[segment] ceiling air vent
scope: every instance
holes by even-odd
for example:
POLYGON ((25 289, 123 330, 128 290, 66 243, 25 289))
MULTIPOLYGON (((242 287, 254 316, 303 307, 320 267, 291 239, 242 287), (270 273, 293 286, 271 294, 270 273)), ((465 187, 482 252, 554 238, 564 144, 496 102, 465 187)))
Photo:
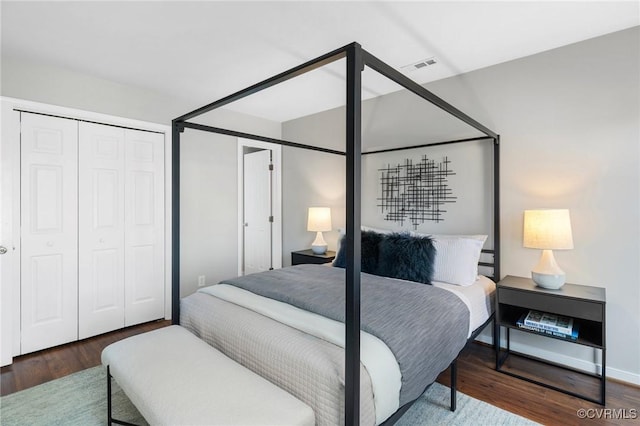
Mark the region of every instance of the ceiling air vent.
POLYGON ((432 66, 437 64, 437 60, 435 57, 431 57, 408 65, 402 66, 401 69, 404 72, 410 72, 428 67, 432 66))

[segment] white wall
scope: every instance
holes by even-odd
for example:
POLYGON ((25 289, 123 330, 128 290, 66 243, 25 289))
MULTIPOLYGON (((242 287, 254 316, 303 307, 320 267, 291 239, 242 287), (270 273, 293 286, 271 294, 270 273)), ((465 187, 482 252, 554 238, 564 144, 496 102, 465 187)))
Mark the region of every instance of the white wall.
POLYGON ((418 232, 437 234, 487 234, 490 238, 484 247, 492 248, 493 198, 486 195, 492 192, 493 174, 492 163, 493 143, 487 139, 456 144, 374 154, 363 156, 362 168, 363 172, 362 199, 362 223, 376 228, 398 230, 414 230, 414 228, 406 215, 403 223, 386 220, 386 215, 378 206, 382 194, 380 169, 388 166, 393 168, 409 159, 416 165, 424 155, 438 163, 446 157, 449 162, 448 168, 454 173, 447 177, 447 184, 452 192, 451 196, 456 197, 455 201, 441 206, 444 211, 441 215, 442 222, 424 221, 415 228, 418 232))
MULTIPOLYGON (((556 258, 567 274, 567 282, 604 287, 607 292, 607 360, 609 376, 640 384, 640 215, 640 28, 623 31, 428 84, 427 88, 501 135, 501 188, 502 274, 527 276, 540 255, 539 251, 522 248, 522 210, 536 208, 569 208, 571 212, 575 250, 556 252, 556 258)), ((303 142, 344 141, 344 112, 337 109, 282 124, 283 138, 303 142)), ((526 351, 539 353, 540 346, 557 360, 590 369, 598 361, 592 349, 530 335, 514 337, 514 346, 526 351)), ((390 123, 418 120, 420 113, 411 108, 383 109, 387 95, 363 104, 363 122, 368 111, 382 111, 399 117, 375 116, 390 123)), ((308 173, 308 163, 299 166, 296 176, 298 183, 314 181, 314 172, 308 173)), ((299 234, 285 234, 288 246, 303 246, 309 242, 299 234)), ((288 209, 289 214, 301 215, 304 203, 293 200, 291 195, 287 205, 299 209, 297 213, 288 209)), ((403 95, 408 101, 414 95, 397 93, 389 96, 395 105, 403 95)), ((416 135, 412 130, 396 128, 397 137, 416 135)), ((324 172, 332 176, 340 171, 336 162, 336 169, 324 172)))
MULTIPOLYGON (((522 248, 522 213, 524 209, 549 207, 569 208, 571 212, 575 249, 556 253, 556 258, 567 274, 568 282, 607 288, 607 335, 609 375, 640 383, 640 226, 640 143, 639 101, 640 83, 640 32, 638 27, 467 74, 458 79, 448 79, 428 87, 499 132, 502 137, 502 203, 501 222, 502 226, 503 274, 527 276, 539 257, 539 251, 522 248)), ((527 335, 529 342, 588 362, 593 360, 593 351, 564 343, 527 335)))
MULTIPOLYGON (((283 148, 283 266, 291 265, 291 251, 309 249, 315 237, 315 233, 307 231, 307 209, 314 206, 331 207, 333 231, 323 233, 329 250, 337 250, 339 237, 338 228, 345 228, 345 198, 346 160, 344 156, 288 147, 283 148)), ((291 141, 341 151, 345 151, 345 115, 342 107, 284 123, 282 127, 282 138, 291 141)))
MULTIPOLYGON (((198 289, 197 280, 199 275, 205 275, 205 285, 215 284, 224 279, 238 276, 238 183, 237 138, 187 129, 181 137, 181 296, 185 297, 198 289)), ((252 123, 235 123, 232 119, 216 125, 251 125, 255 133, 276 138, 280 138, 280 123, 256 120, 252 123)))
POLYGON ((169 125, 172 119, 188 111, 200 107, 182 99, 175 99, 150 90, 129 86, 60 68, 42 64, 34 63, 2 55, 2 79, 1 90, 3 96, 11 97, 107 114, 169 125))
POLYGON ((284 147, 282 155, 283 161, 283 266, 291 266, 291 252, 310 248, 316 233, 307 231, 307 208, 316 206, 331 207, 333 231, 323 233, 329 249, 336 251, 339 237, 338 228, 345 228, 345 219, 344 200, 346 195, 345 190, 345 157, 337 155, 295 148, 284 147))
POLYGON ((214 284, 225 278, 237 276, 237 185, 232 184, 237 181, 236 146, 236 138, 186 129, 181 138, 181 297, 187 296, 197 290, 198 276, 203 274, 208 285, 214 284))

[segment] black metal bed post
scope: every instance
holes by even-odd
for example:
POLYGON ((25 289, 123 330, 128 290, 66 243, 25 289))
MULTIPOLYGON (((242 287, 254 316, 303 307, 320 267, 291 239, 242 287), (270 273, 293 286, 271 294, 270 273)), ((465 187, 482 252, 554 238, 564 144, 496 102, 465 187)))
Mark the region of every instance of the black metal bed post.
POLYGON ((346 83, 346 184, 346 238, 347 246, 346 267, 345 340, 345 426, 359 425, 360 391, 360 327, 361 241, 361 89, 363 65, 362 47, 358 44, 354 43, 347 47, 346 83))
POLYGON ((111 382, 110 367, 108 364, 107 369, 107 426, 111 426, 112 422, 112 398, 111 393, 112 395, 111 382))
POLYGON ((172 121, 172 279, 171 290, 172 304, 172 324, 179 324, 180 318, 180 134, 188 127, 199 130, 258 140, 267 140, 284 145, 292 146, 339 154, 345 154, 341 152, 285 141, 277 140, 230 130, 186 122, 186 120, 197 117, 203 114, 290 79, 308 72, 345 57, 347 46, 344 46, 258 83, 181 116, 172 121))
POLYGON ((174 119, 172 122, 172 284, 171 288, 172 306, 172 324, 177 325, 180 323, 180 135, 184 130, 183 124, 174 119))
POLYGON ((501 253, 500 246, 500 135, 495 135, 493 143, 493 164, 494 168, 493 173, 494 199, 494 243, 494 278, 497 283, 501 278, 500 257, 501 253))
MULTIPOLYGON (((495 276, 500 277, 499 221, 499 136, 492 131, 361 48, 359 44, 354 42, 226 97, 177 118, 172 123, 172 255, 172 317, 174 325, 179 323, 180 309, 180 144, 180 134, 187 127, 199 130, 258 140, 268 140, 283 145, 343 155, 343 152, 224 129, 189 122, 185 121, 342 58, 347 57, 346 154, 347 184, 346 221, 347 259, 345 285, 345 314, 345 426, 359 425, 360 342, 361 205, 361 83, 363 67, 366 65, 412 92, 480 131, 494 140, 494 189, 496 193, 494 214, 495 276)), ((396 420, 408 407, 408 403, 391 417, 396 420)), ((463 142, 467 140, 438 142, 433 145, 463 142)))
MULTIPOLYGON (((494 216, 494 222, 493 226, 494 234, 493 242, 494 248, 494 272, 493 276, 496 283, 501 279, 501 264, 500 260, 501 256, 500 241, 500 137, 498 134, 493 140, 493 184, 494 206, 493 210, 494 216)), ((501 327, 498 326, 498 320, 494 315, 494 325, 492 335, 493 345, 496 356, 496 369, 498 369, 498 356, 500 352, 501 332, 501 327)))
POLYGON ((457 407, 457 356, 450 365, 450 411, 455 412, 457 407))

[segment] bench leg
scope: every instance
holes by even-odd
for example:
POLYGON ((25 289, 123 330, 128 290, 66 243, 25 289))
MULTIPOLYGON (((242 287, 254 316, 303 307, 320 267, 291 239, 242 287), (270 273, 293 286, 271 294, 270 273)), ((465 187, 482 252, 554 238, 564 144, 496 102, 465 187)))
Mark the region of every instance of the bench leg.
POLYGON ((454 412, 456 409, 456 404, 457 400, 456 391, 457 367, 457 359, 451 363, 450 368, 450 388, 451 392, 450 401, 450 411, 454 412))
POLYGON ((138 426, 138 425, 124 421, 112 418, 112 387, 111 383, 112 377, 110 374, 110 368, 111 367, 107 366, 107 421, 108 419, 107 425, 110 426, 113 424, 128 426, 138 426))
POLYGON ((110 368, 108 365, 107 368, 107 420, 108 420, 106 425, 111 426, 112 422, 112 400, 111 393, 112 395, 111 382, 110 368))

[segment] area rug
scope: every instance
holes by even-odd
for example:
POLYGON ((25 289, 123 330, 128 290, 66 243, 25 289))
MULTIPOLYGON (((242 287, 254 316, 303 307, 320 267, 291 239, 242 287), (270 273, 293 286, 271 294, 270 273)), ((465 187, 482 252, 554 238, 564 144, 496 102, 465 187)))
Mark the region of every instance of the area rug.
POLYGON ((450 388, 436 382, 421 396, 396 424, 396 426, 438 425, 487 426, 526 426, 539 424, 464 394, 459 391, 457 393, 457 405, 455 413, 450 411, 450 388))
MULTIPOLYGON (((50 426, 59 425, 80 426, 107 425, 106 378, 106 369, 100 366, 89 369, 0 398, 0 424, 4 426, 50 426)), ((458 392, 457 407, 456 413, 449 410, 449 389, 435 382, 400 420, 397 426, 424 425, 518 425, 536 425, 536 423, 458 392)), ((118 419, 141 425, 147 424, 133 405, 114 381, 112 390, 113 416, 118 419)))

